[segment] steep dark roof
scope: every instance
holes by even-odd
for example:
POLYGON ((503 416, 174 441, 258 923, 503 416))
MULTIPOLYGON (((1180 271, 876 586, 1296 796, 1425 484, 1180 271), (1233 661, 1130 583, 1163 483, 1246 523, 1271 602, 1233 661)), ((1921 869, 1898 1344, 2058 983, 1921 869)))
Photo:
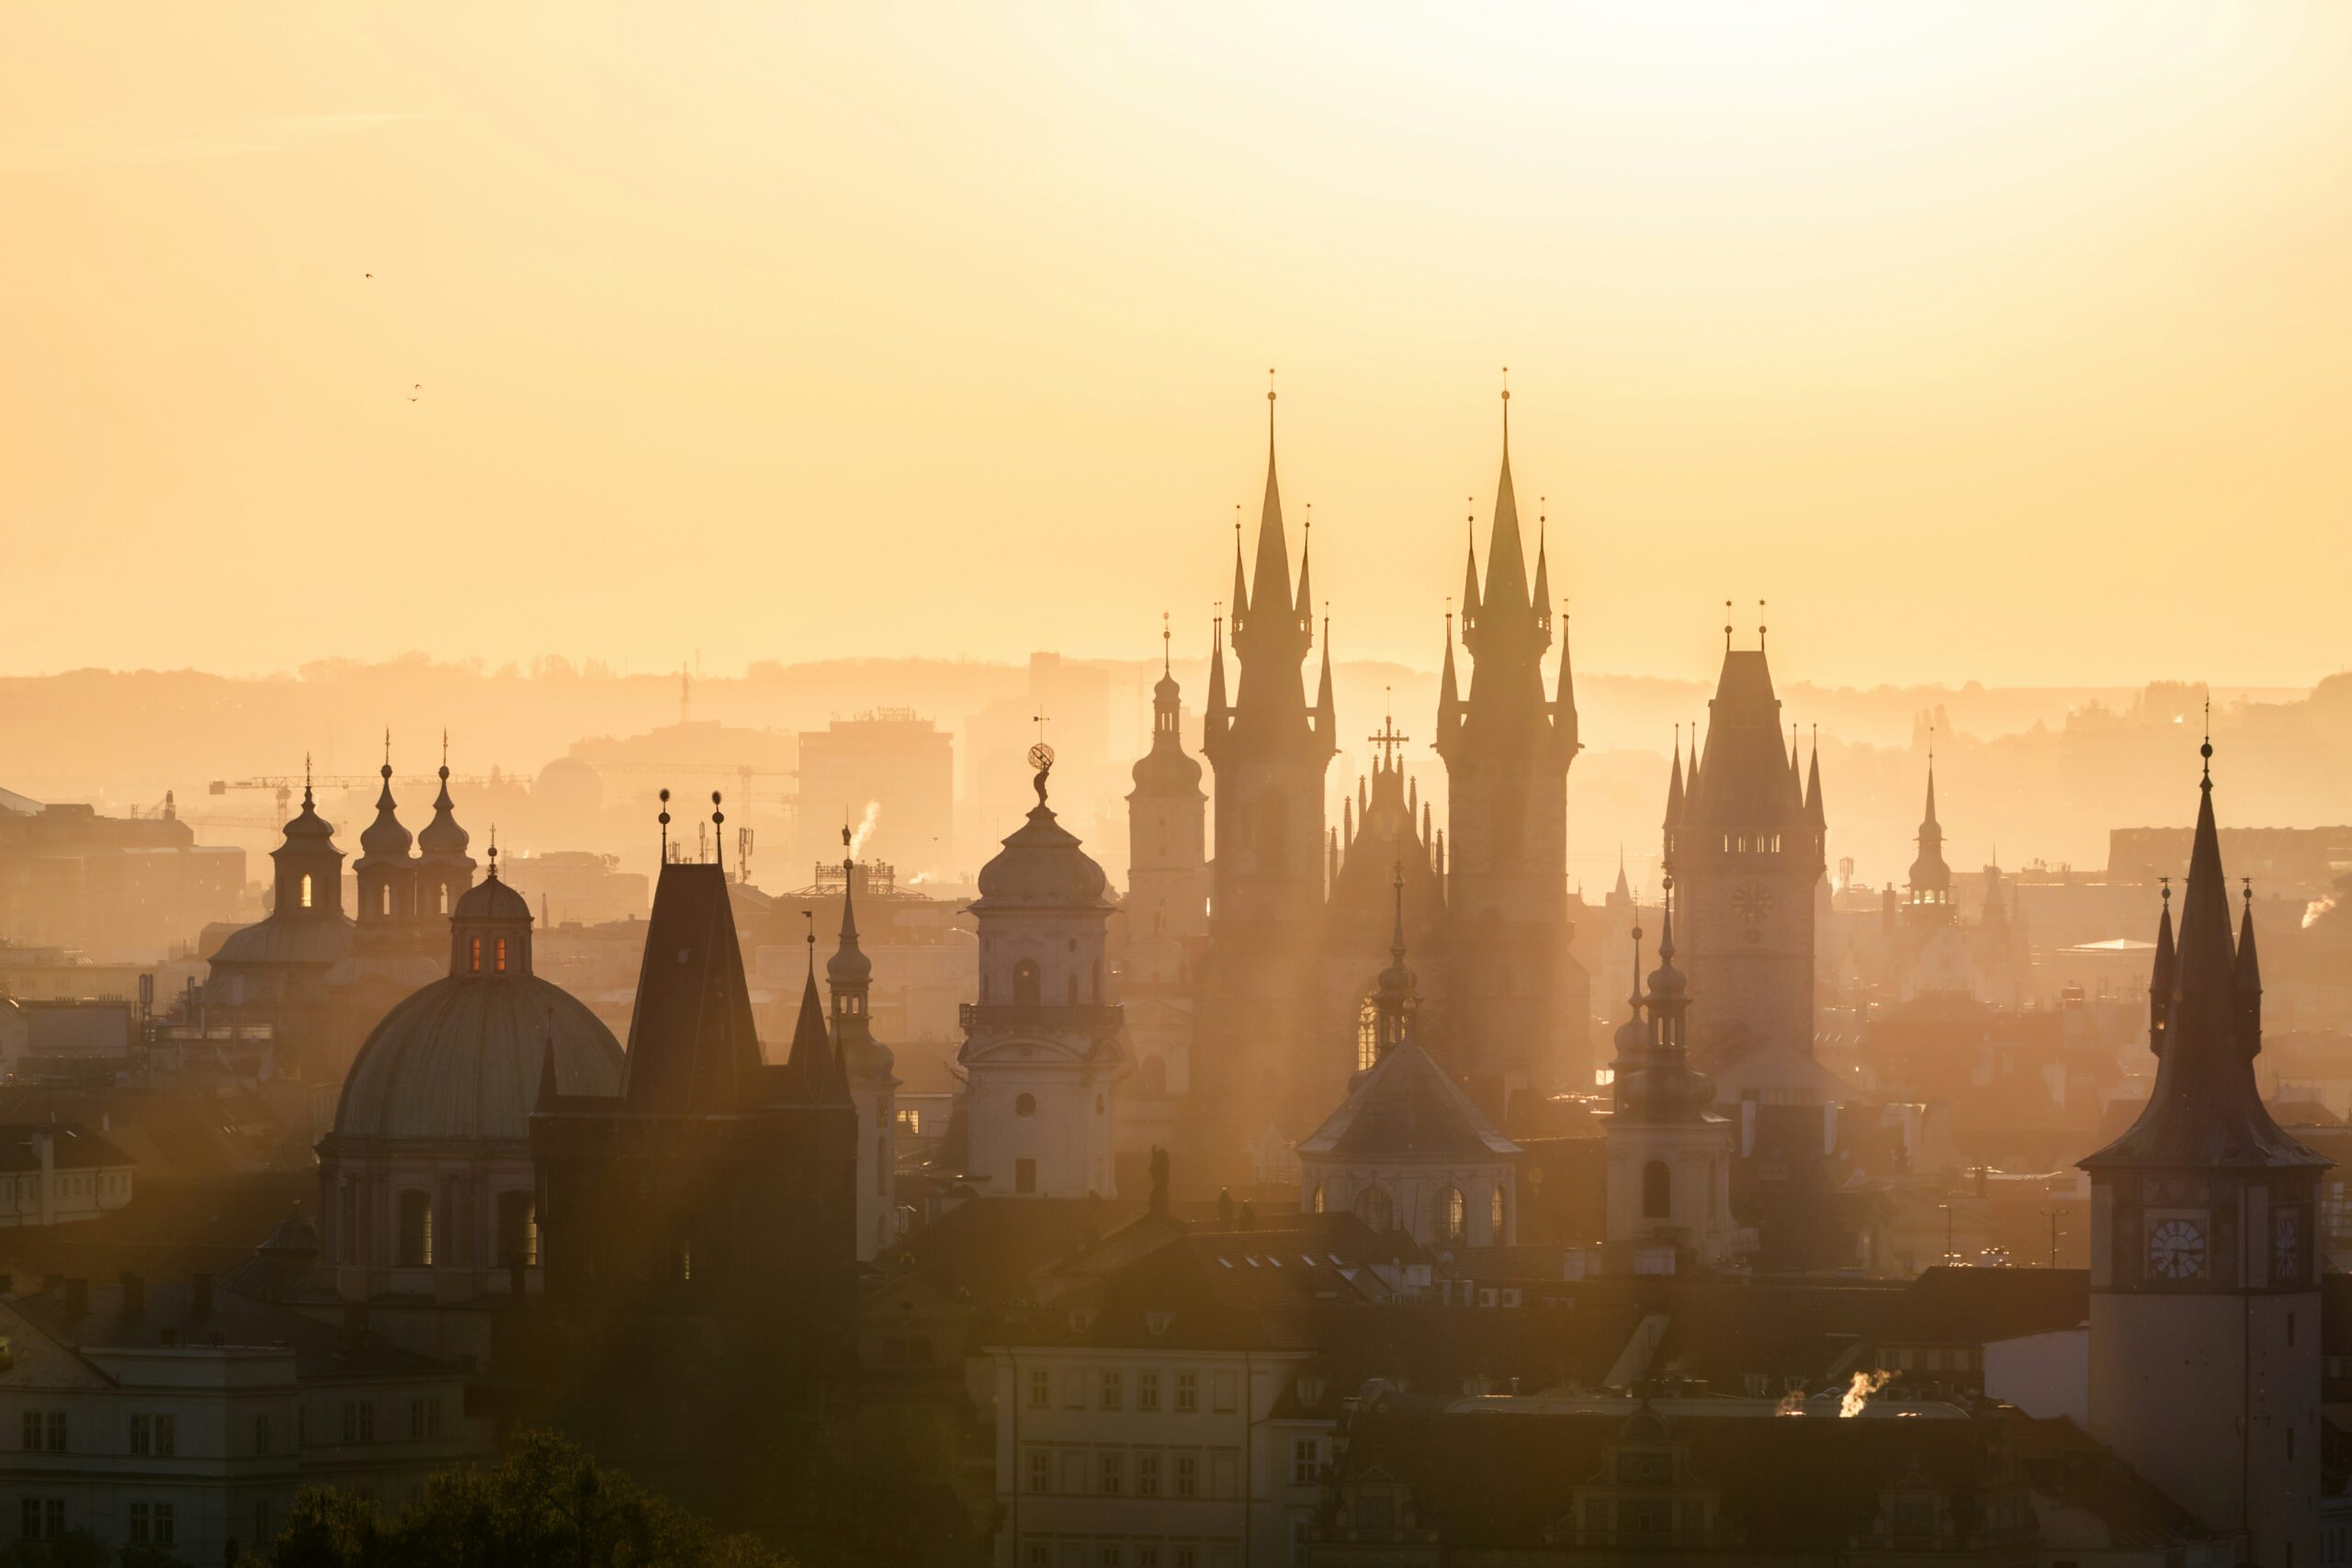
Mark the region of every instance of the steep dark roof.
POLYGON ((1896 1292, 1893 1285, 1873 1281, 1743 1280, 1725 1276, 1702 1281, 1677 1282, 1657 1306, 1668 1319, 1650 1362, 1653 1371, 1702 1382, 1720 1393, 1739 1394, 1749 1373, 1774 1379, 1796 1378, 1815 1386, 1839 1373, 1896 1292))
POLYGON ((177 1344, 288 1348, 294 1352, 298 1377, 303 1381, 409 1376, 447 1376, 457 1370, 450 1364, 404 1349, 372 1333, 353 1335, 290 1310, 215 1288, 207 1306, 199 1310, 192 1280, 147 1281, 139 1311, 126 1311, 123 1286, 118 1282, 90 1282, 85 1306, 76 1312, 67 1288, 61 1287, 14 1299, 9 1304, 28 1322, 58 1342, 79 1350, 152 1348, 164 1344, 167 1330, 177 1344))
POLYGON ((1494 1159, 1517 1155, 1518 1147, 1495 1128, 1427 1053, 1409 1040, 1389 1051, 1360 1078, 1344 1101, 1314 1134, 1296 1146, 1300 1156, 1371 1160, 1494 1159))
POLYGON ((41 1160, 32 1140, 44 1132, 53 1135, 51 1158, 54 1169, 81 1169, 133 1165, 131 1156, 107 1139, 73 1122, 0 1123, 0 1172, 17 1173, 40 1170, 41 1160))
POLYGON ((967 1292, 976 1305, 986 1309, 1031 1297, 1031 1277, 1039 1269, 1100 1240, 1141 1213, 1141 1205, 1098 1198, 1007 1198, 971 1199, 912 1233, 876 1261, 879 1272, 914 1272, 947 1291, 967 1292))
POLYGON ((623 1097, 631 1111, 658 1113, 725 1112, 757 1102, 764 1070, 723 871, 717 863, 671 863, 662 865, 650 914, 628 1045, 623 1097))
POLYGON ((1936 1266, 1911 1281, 1871 1325, 1874 1342, 1892 1345, 1981 1345, 1986 1342, 2083 1326, 2088 1318, 2088 1271, 2031 1268, 1969 1268, 1936 1266))

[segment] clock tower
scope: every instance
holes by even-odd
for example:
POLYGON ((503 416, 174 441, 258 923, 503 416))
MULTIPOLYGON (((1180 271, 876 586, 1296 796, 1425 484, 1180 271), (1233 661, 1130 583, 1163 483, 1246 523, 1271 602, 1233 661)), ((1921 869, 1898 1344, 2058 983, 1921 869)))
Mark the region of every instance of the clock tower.
POLYGON ((2320 1297, 2313 1231, 2319 1178, 2330 1163, 2284 1133, 2261 1101, 2252 1062, 2260 1050, 2260 985, 2250 897, 2235 947, 2211 804, 2211 741, 2176 949, 2167 893, 2151 983, 2151 1051, 2158 1057, 2154 1089, 2140 1118, 2120 1139, 2082 1161, 2091 1185, 2090 1432, 2211 1529, 2245 1534, 2246 1562, 2278 1568, 2319 1562, 2320 1430, 2320 1297))

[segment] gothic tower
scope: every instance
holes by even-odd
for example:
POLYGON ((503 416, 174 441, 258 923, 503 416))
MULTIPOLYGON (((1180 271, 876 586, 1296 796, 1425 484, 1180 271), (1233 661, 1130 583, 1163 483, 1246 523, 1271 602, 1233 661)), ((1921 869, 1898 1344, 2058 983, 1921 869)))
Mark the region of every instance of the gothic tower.
POLYGON ((1510 468, 1506 389, 1503 447, 1485 584, 1479 584, 1474 542, 1465 569, 1459 638, 1473 665, 1467 694, 1458 694, 1451 633, 1444 654, 1435 745, 1449 773, 1448 1024, 1442 1049, 1450 1068, 1490 1116, 1501 1120, 1511 1093, 1589 1082, 1588 979, 1568 950, 1572 934, 1566 913, 1566 778, 1579 745, 1570 660, 1564 640, 1553 691, 1547 699, 1542 660, 1555 639, 1546 545, 1541 532, 1531 591, 1510 468))
POLYGON ((1809 1055, 1812 1051, 1816 887, 1824 873, 1826 828, 1815 759, 1810 788, 1799 773, 1795 752, 1781 750, 1780 708, 1763 648, 1732 649, 1726 626, 1726 649, 1702 752, 1695 740, 1688 783, 1678 744, 1666 823, 1665 855, 1681 890, 1692 1005, 1690 1022, 1691 1058, 1710 1072, 1757 1048, 1787 1048, 1809 1055))
MULTIPOLYGON (((827 961, 826 974, 831 998, 831 1039, 858 1114, 856 1257, 860 1262, 871 1261, 897 1235, 895 1118, 895 1058, 892 1051, 873 1037, 870 1020, 871 961, 861 950, 854 912, 854 890, 864 875, 853 859, 844 855, 842 919, 836 953, 827 961)), ((843 828, 845 849, 852 833, 843 828)))
POLYGON ((2090 1433, 2215 1531, 2245 1533, 2247 1562, 2277 1568, 2319 1562, 2321 1351, 2315 1217, 2320 1175, 2331 1163, 2283 1132, 2260 1100, 2253 1063, 2261 1047, 2261 990, 2250 899, 2234 952, 2211 798, 2210 740, 2177 951, 2165 905, 2150 991, 2156 1085, 2138 1121, 2113 1144, 2080 1162, 2091 1178, 2090 1433))
MULTIPOLYGON (((1370 1068, 1376 1060, 1378 987, 1391 943, 1392 885, 1401 877, 1401 924, 1408 943, 1425 950, 1436 944, 1444 921, 1444 895, 1438 857, 1428 826, 1428 810, 1407 778, 1400 753, 1410 739, 1398 731, 1391 716, 1369 740, 1374 765, 1351 798, 1342 797, 1341 823, 1326 842, 1330 873, 1321 938, 1321 982, 1316 1054, 1312 1067, 1317 1102, 1329 1106, 1345 1095, 1350 1074, 1370 1068)), ((1415 1001, 1416 1033, 1425 1043, 1443 1038, 1446 976, 1440 971, 1415 1001)))
POLYGON ((1287 1141, 1313 1112, 1299 1076, 1311 1030, 1314 936, 1324 897, 1324 774, 1336 748, 1328 638, 1316 701, 1306 699, 1304 664, 1315 640, 1308 557, 1303 549, 1294 594, 1275 465, 1270 390, 1268 466, 1253 579, 1246 575, 1237 536, 1229 638, 1239 673, 1232 703, 1227 703, 1223 648, 1214 648, 1204 748, 1216 774, 1209 954, 1202 976, 1194 1045, 1194 1156, 1218 1182, 1241 1179, 1240 1145, 1271 1125, 1287 1141))
POLYGON ((1182 750, 1181 692, 1167 663, 1168 632, 1163 627, 1163 675, 1155 686, 1150 750, 1134 765, 1128 803, 1130 878, 1124 908, 1125 965, 1120 990, 1138 1070, 1121 1096, 1119 1146, 1123 1155, 1143 1154, 1173 1141, 1175 1107, 1188 1092, 1194 1024, 1193 974, 1206 943, 1210 894, 1202 764, 1182 750))

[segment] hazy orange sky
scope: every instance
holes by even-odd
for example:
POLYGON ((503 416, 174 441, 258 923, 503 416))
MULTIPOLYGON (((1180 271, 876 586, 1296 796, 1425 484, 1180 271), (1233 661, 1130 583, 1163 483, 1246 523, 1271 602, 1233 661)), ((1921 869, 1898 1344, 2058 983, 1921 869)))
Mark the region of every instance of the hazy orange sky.
POLYGON ((1146 651, 1167 608, 1195 645, 1226 583, 1233 506, 1261 485, 1265 367, 1280 367, 1283 491, 1295 521, 1310 501, 1337 652, 1434 664, 1472 492, 1483 534, 1496 475, 1498 367, 1512 367, 1515 469, 1528 514, 1544 493, 1581 666, 1692 676, 1711 669, 1723 598, 1770 599, 1776 667, 1815 681, 2301 682, 2345 665, 2352 352, 2352 5, 1152 6, 304 4, 11 4, 0 17, 0 502, 12 587, 0 671, 153 664, 261 671, 334 654, 600 658, 631 668, 907 652, 987 657, 1146 651))

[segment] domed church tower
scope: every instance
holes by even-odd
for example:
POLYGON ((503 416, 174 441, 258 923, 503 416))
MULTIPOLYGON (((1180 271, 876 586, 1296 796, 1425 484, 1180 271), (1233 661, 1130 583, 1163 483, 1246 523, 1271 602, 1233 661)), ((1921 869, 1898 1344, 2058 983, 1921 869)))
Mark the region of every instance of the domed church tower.
POLYGON ((270 1026, 278 1068, 313 1081, 332 1082, 344 1064, 333 1046, 327 977, 353 943, 354 924, 342 909, 342 852, 334 844, 334 826, 317 814, 306 761, 306 780, 300 812, 285 825, 282 843, 273 852, 273 905, 266 919, 232 933, 210 957, 205 1000, 216 1021, 229 1021, 240 1029, 265 1022, 270 1026))
POLYGON ((468 852, 469 835, 457 823, 448 789, 447 737, 444 732, 442 761, 437 773, 441 786, 434 803, 434 818, 417 836, 418 856, 415 871, 417 910, 420 919, 429 920, 448 916, 471 882, 477 865, 468 852))
POLYGON ((550 1070, 564 1093, 613 1094, 620 1088, 624 1056, 615 1037, 586 1006, 532 970, 532 917, 526 898, 498 879, 493 846, 490 875, 461 897, 447 924, 445 973, 396 1005, 368 1034, 345 1079, 332 1132, 320 1144, 322 1256, 342 1296, 357 1301, 392 1293, 450 1302, 537 1288, 539 1254, 529 1118, 543 1076, 550 1070))
POLYGON ((1448 770, 1448 1026, 1442 1044, 1443 1060, 1492 1117, 1503 1118, 1512 1093, 1589 1083, 1589 980, 1571 952, 1566 880, 1566 777, 1580 745, 1570 661, 1564 639, 1553 694, 1547 698, 1542 661, 1555 637, 1546 543, 1541 532, 1531 591, 1510 467, 1506 388, 1502 452, 1485 585, 1480 588, 1474 542, 1465 569, 1459 640, 1474 663, 1467 696, 1457 694, 1451 625, 1444 655, 1435 745, 1448 770))
POLYGON ((1287 1140, 1312 1112, 1303 1058, 1313 1043, 1315 935, 1324 897, 1325 773, 1336 746, 1328 636, 1315 703, 1306 698, 1304 663, 1316 640, 1308 552, 1302 548, 1297 590, 1293 592, 1273 446, 1273 396, 1269 390, 1269 457, 1253 576, 1245 574, 1238 526, 1229 616, 1231 645, 1240 671, 1234 700, 1227 703, 1223 647, 1213 647, 1204 748, 1216 774, 1209 957, 1203 970, 1194 1042, 1192 1146, 1207 1180, 1230 1183, 1246 1177, 1244 1145, 1271 1124, 1287 1140))
POLYGON ((2135 1123, 2110 1145, 2079 1162, 2090 1178, 2092 1199, 2089 1424, 2091 1434, 2215 1532, 2245 1534, 2245 1562, 2280 1568, 2321 1562, 2321 1303, 2316 1222, 2320 1176, 2332 1163, 2282 1131, 2260 1099, 2253 1061, 2261 1050, 2261 989, 2249 891, 2235 950, 2211 796, 2210 739, 2177 951, 2168 901, 2160 920, 2151 990, 2151 1049, 2158 1060, 2154 1093, 2135 1123))
POLYGON ((1035 785, 1039 802, 978 874, 980 897, 968 907, 978 926, 979 998, 961 1009, 966 1039, 958 1056, 967 1084, 967 1178, 987 1196, 1109 1197, 1114 1190, 1114 1092, 1131 1068, 1121 1009, 1109 1002, 1106 990, 1105 926, 1113 910, 1104 874, 1045 803, 1052 754, 1040 744, 1035 785))
POLYGON ((361 834, 362 855, 354 864, 358 888, 358 910, 351 948, 328 974, 331 1043, 337 1069, 346 1068, 368 1033, 400 999, 442 976, 447 935, 446 919, 420 908, 418 874, 411 835, 399 819, 392 784, 389 731, 375 819, 361 834))

